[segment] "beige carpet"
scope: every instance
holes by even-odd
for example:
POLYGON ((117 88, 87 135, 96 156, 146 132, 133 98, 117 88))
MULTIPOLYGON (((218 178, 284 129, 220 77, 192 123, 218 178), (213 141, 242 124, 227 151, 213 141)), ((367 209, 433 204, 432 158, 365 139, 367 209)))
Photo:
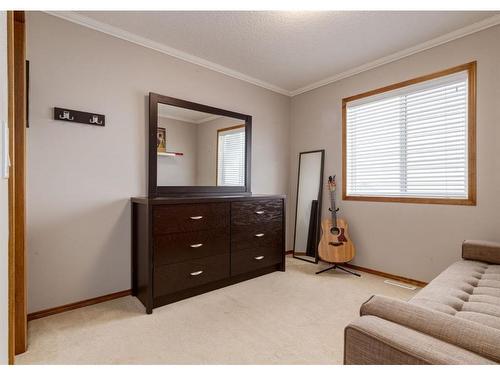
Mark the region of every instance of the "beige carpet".
POLYGON ((29 346, 27 352, 16 357, 16 364, 261 364, 341 364, 343 352, 343 329, 350 321, 358 316, 359 306, 373 294, 381 294, 407 300, 416 292, 383 283, 383 279, 366 273, 359 278, 335 271, 314 275, 315 271, 325 267, 304 262, 287 257, 287 272, 277 272, 156 309, 152 315, 146 315, 141 304, 134 297, 127 297, 29 322, 29 346))

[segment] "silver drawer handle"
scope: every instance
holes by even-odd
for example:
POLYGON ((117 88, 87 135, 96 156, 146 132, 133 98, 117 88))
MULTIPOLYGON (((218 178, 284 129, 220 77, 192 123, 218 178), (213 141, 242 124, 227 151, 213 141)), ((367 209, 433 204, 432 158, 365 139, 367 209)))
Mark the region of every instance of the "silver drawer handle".
POLYGON ((264 235, 264 233, 259 233, 254 235, 256 236, 254 237, 263 237, 264 235))
POLYGON ((191 276, 196 276, 201 274, 204 272, 201 270, 193 272, 190 273, 191 276))
POLYGON ((199 244, 193 244, 189 246, 192 248, 197 248, 203 246, 203 244, 201 243, 197 243, 199 244))
POLYGON ((265 211, 263 210, 259 210, 261 211, 256 211, 255 214, 260 215, 264 214, 265 211))
POLYGON ((194 220, 198 220, 203 218, 203 216, 191 216, 190 219, 194 220))
POLYGON ((256 260, 260 260, 264 259, 264 256, 262 255, 261 256, 257 256, 253 258, 256 260))

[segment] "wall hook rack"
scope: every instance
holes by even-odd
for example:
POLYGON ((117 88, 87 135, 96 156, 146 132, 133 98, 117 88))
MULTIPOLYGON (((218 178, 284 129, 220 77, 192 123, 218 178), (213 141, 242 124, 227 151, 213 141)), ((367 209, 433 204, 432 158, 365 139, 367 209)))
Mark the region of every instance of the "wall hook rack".
POLYGON ((78 111, 64 108, 54 107, 54 120, 73 122, 86 124, 98 126, 105 126, 105 116, 100 114, 78 111))

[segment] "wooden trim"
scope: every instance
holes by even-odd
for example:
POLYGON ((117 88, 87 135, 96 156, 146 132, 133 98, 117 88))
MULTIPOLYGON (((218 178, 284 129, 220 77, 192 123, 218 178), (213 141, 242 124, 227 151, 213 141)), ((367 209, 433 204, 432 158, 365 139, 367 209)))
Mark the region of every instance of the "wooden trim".
POLYGON ((477 61, 469 63, 468 74, 468 148, 468 180, 469 202, 470 205, 476 205, 477 199, 477 169, 476 160, 477 156, 476 151, 476 142, 477 100, 477 61))
MULTIPOLYGON (((15 354, 15 260, 14 231, 14 197, 15 189, 14 190, 13 166, 12 162, 9 170, 8 195, 9 195, 8 202, 9 238, 8 243, 8 283, 9 281, 8 291, 8 364, 14 364, 15 354)), ((9 155, 11 162, 13 161, 14 154, 13 153, 15 144, 13 127, 14 121, 14 106, 15 102, 14 97, 14 11, 7 11, 7 32, 8 86, 8 115, 9 137, 9 155)))
POLYGON ((220 132, 232 130, 240 128, 244 128, 246 126, 243 124, 241 125, 237 125, 221 129, 217 129, 216 142, 216 147, 215 151, 216 157, 216 174, 215 185, 218 186, 218 160, 219 152, 218 154, 219 138, 219 134, 220 132))
POLYGON ((456 73, 463 71, 468 71, 476 68, 476 61, 471 62, 457 66, 429 74, 411 79, 372 90, 345 98, 342 101, 346 103, 357 100, 367 97, 394 90, 415 84, 438 78, 456 73))
POLYGON ((14 11, 14 98, 15 102, 14 109, 14 140, 15 144, 14 153, 14 163, 13 173, 15 189, 14 200, 14 215, 15 279, 15 354, 24 353, 27 349, 27 298, 26 275, 26 257, 25 252, 26 234, 25 230, 26 224, 26 209, 25 205, 26 181, 26 60, 26 38, 25 17, 23 11, 14 11))
POLYGON ((419 287, 424 287, 429 283, 405 277, 384 272, 363 267, 351 264, 346 263, 341 265, 346 267, 367 273, 373 274, 382 277, 387 278, 405 283, 419 287))
POLYGON ((343 193, 343 200, 352 201, 360 201, 383 202, 410 203, 431 204, 454 205, 468 205, 472 206, 476 205, 475 201, 468 199, 458 199, 436 198, 428 198, 406 197, 393 197, 371 196, 345 196, 343 193))
POLYGON ((57 314, 92 305, 131 295, 132 292, 130 288, 129 290, 126 290, 105 295, 89 299, 68 304, 52 308, 47 309, 32 313, 28 314, 27 319, 29 321, 57 314))
POLYGON ((240 128, 244 128, 246 126, 243 124, 239 125, 236 125, 221 129, 217 129, 217 133, 224 132, 224 131, 228 131, 240 128))
POLYGON ((8 79, 9 155, 11 163, 9 171, 8 193, 9 215, 9 363, 14 363, 14 355, 25 352, 27 348, 27 303, 25 257, 25 180, 26 102, 26 87, 25 16, 23 11, 9 11, 7 15, 8 49, 8 79))
MULTIPOLYGON (((341 265, 343 266, 360 271, 382 277, 398 281, 419 287, 424 287, 429 283, 421 281, 392 274, 384 272, 363 267, 347 263, 341 265)), ((292 255, 294 250, 289 250, 284 253, 287 255, 292 255)))
POLYGON ((419 77, 366 92, 342 99, 342 199, 354 201, 389 202, 409 203, 432 204, 461 205, 465 205, 476 206, 476 182, 477 178, 476 165, 476 130, 477 72, 477 61, 468 63, 419 77), (347 174, 346 167, 346 113, 347 103, 356 100, 430 80, 456 73, 464 71, 467 71, 468 75, 468 199, 432 198, 404 197, 357 196, 348 196, 346 188, 346 178, 347 174))

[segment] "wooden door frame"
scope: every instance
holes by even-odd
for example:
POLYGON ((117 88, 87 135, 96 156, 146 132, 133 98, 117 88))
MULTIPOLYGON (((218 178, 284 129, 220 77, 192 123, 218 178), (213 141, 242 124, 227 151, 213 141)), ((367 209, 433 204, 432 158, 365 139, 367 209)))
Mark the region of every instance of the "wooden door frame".
POLYGON ((9 135, 9 155, 11 163, 9 170, 9 275, 9 363, 13 364, 15 355, 25 352, 27 348, 27 305, 25 257, 25 222, 26 160, 25 156, 26 132, 26 54, 25 15, 24 11, 7 11, 8 76, 8 113, 9 135))
MULTIPOLYGON (((15 317, 15 256, 13 236, 13 206, 11 198, 13 195, 13 184, 11 180, 12 166, 9 169, 8 196, 8 225, 9 229, 8 250, 8 280, 9 284, 8 291, 8 358, 9 365, 14 363, 15 331, 15 324, 14 326, 15 317)), ((9 138, 9 157, 12 161, 13 153, 13 134, 12 129, 14 121, 14 39, 14 16, 12 11, 7 11, 7 38, 8 78, 8 116, 9 138)))

